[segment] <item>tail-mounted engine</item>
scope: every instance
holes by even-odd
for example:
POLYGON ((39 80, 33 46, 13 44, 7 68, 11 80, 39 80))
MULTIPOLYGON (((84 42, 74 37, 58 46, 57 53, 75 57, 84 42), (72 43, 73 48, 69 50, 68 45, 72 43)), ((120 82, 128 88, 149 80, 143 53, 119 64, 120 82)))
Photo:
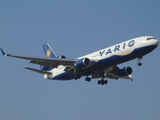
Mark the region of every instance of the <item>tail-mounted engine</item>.
POLYGON ((131 74, 132 72, 132 68, 130 67, 125 67, 119 70, 119 76, 123 77, 131 74))
MULTIPOLYGON (((40 68, 41 70, 48 71, 52 69, 53 69, 53 67, 45 66, 46 65, 41 65, 40 68)), ((57 58, 61 59, 65 59, 67 58, 63 55, 59 56, 57 58)))
POLYGON ((63 55, 59 56, 57 58, 61 59, 65 59, 67 58, 63 55))
POLYGON ((75 67, 80 68, 84 68, 90 66, 91 62, 90 59, 86 58, 83 58, 79 60, 75 63, 75 67))

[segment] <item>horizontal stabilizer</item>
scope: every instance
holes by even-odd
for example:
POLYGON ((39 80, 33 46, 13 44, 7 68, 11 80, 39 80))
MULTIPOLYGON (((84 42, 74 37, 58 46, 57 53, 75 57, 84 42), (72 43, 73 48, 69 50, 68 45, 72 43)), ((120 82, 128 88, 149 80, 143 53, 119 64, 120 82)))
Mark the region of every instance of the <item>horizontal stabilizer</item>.
POLYGON ((45 71, 32 68, 27 67, 23 67, 23 68, 36 72, 43 74, 53 74, 50 72, 45 71))

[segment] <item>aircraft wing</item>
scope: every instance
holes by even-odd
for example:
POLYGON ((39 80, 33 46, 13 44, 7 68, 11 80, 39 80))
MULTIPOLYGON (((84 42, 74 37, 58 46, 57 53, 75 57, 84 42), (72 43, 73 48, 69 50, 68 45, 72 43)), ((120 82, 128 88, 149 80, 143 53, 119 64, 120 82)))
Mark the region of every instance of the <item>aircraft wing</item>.
POLYGON ((66 59, 52 58, 43 58, 37 57, 23 56, 14 55, 8 54, 1 48, 1 53, 2 51, 3 56, 8 56, 18 58, 29 60, 30 60, 30 64, 31 63, 47 66, 52 67, 58 67, 58 65, 68 65, 73 66, 76 61, 76 59, 66 59))
MULTIPOLYGON (((118 71, 121 69, 115 65, 116 66, 112 66, 104 70, 103 72, 106 73, 104 77, 107 78, 118 80, 120 78, 129 80, 133 81, 133 79, 131 75, 128 75, 123 77, 119 76, 118 71)), ((97 73, 94 73, 92 77, 93 78, 101 78, 101 74, 97 73)))

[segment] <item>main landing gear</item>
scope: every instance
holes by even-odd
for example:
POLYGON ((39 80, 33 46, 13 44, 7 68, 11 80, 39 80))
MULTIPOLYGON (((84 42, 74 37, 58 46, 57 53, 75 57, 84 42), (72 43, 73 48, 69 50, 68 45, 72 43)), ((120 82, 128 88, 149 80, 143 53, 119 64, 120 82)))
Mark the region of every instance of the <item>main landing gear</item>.
POLYGON ((142 58, 143 57, 138 57, 138 61, 137 65, 140 66, 143 64, 140 62, 142 58))
MULTIPOLYGON (((108 83, 108 81, 103 79, 103 76, 101 80, 98 80, 97 84, 98 82, 99 86, 100 84, 103 85, 108 83)), ((90 82, 91 80, 91 78, 87 76, 85 79, 85 81, 90 82)))
POLYGON ((91 80, 91 78, 87 76, 85 79, 85 81, 86 81, 90 82, 91 80))
POLYGON ((100 81, 99 79, 97 83, 100 85, 100 84, 103 85, 108 83, 108 81, 106 80, 104 80, 104 73, 102 73, 102 79, 100 81))
POLYGON ((105 80, 101 79, 103 80, 98 80, 98 84, 101 85, 99 84, 103 85, 109 83, 107 82, 109 81, 105 80))

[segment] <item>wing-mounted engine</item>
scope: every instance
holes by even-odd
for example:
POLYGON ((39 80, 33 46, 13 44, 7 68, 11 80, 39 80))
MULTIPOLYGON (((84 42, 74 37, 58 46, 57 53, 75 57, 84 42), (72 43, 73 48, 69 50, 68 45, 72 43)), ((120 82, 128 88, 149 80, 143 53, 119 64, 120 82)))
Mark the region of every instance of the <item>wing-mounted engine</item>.
POLYGON ((129 67, 125 67, 121 69, 120 68, 118 73, 120 77, 122 77, 132 74, 132 68, 128 66, 129 67))
POLYGON ((75 68, 76 67, 79 69, 83 68, 88 67, 90 66, 91 62, 89 58, 81 58, 83 59, 79 59, 75 64, 75 68))
POLYGON ((98 62, 99 61, 95 59, 83 58, 78 60, 74 63, 73 67, 72 65, 67 65, 65 69, 63 70, 74 75, 75 74, 81 69, 84 69, 92 66, 98 62))
POLYGON ((66 56, 62 55, 60 56, 59 56, 56 58, 62 59, 66 59, 66 56))

